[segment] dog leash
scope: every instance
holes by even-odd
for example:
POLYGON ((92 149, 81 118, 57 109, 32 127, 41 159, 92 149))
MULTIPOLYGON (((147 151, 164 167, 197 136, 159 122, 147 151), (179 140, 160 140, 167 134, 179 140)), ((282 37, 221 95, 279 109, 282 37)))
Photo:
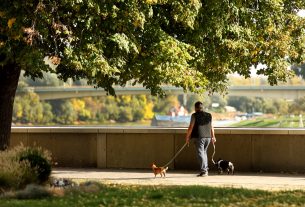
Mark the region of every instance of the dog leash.
POLYGON ((183 149, 187 146, 188 142, 185 142, 185 143, 174 156, 167 164, 162 167, 167 167, 170 163, 171 165, 171 161, 172 163, 174 159, 180 154, 183 149))
POLYGON ((216 151, 215 146, 215 142, 212 141, 213 145, 213 151, 214 149, 212 156, 212 163, 215 164, 216 163, 213 158, 214 158, 215 152, 216 151))
MULTIPOLYGON (((187 141, 179 150, 174 156, 168 163, 165 163, 167 164, 162 167, 166 167, 173 162, 173 161, 181 152, 188 144, 187 141)), ((215 153, 216 151, 215 147, 215 143, 213 142, 212 141, 213 145, 213 150, 212 159, 212 163, 214 164, 216 163, 213 158, 214 158, 215 153)))

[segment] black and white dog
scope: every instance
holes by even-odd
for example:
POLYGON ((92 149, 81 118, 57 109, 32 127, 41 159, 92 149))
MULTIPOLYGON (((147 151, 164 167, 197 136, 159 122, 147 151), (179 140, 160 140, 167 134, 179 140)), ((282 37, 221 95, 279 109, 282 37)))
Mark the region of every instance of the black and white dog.
POLYGON ((234 172, 234 166, 232 162, 226 160, 222 160, 221 158, 219 159, 218 160, 218 161, 214 163, 215 165, 218 169, 218 174, 222 174, 223 172, 227 172, 227 174, 232 174, 233 176, 234 172))

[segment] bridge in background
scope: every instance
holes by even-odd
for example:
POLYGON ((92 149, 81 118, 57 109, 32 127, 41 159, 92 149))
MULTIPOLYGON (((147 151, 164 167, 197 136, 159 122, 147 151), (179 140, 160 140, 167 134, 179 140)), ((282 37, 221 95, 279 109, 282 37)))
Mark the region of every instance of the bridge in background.
MULTIPOLYGON (((231 86, 228 90, 228 96, 242 96, 253 97, 276 98, 283 98, 289 100, 300 98, 305 96, 305 86, 231 86)), ((85 86, 63 86, 61 87, 26 87, 22 89, 17 89, 17 95, 25 92, 26 91, 30 91, 34 92, 38 94, 41 100, 49 100, 71 98, 81 97, 98 96, 103 96, 107 95, 106 91, 100 88, 97 88, 85 86)), ((137 86, 129 86, 125 87, 115 87, 116 95, 127 95, 146 94, 150 94, 150 90, 137 86)), ((177 94, 184 94, 183 89, 170 86, 164 86, 163 89, 166 93, 177 94)))

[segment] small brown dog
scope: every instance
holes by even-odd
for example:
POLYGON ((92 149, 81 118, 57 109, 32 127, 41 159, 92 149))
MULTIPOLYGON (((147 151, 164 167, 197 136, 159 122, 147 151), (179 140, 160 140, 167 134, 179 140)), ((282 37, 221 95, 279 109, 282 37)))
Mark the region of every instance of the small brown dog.
POLYGON ((162 176, 166 177, 166 169, 167 171, 168 167, 163 168, 165 167, 157 167, 153 162, 152 167, 152 169, 156 179, 156 175, 159 174, 160 174, 162 178, 162 176))

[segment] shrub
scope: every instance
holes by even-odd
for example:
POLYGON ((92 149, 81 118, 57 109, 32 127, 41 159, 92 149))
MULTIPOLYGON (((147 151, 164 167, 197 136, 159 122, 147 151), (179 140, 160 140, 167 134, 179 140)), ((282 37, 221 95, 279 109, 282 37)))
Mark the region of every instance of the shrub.
POLYGON ((0 184, 1 188, 6 189, 14 189, 18 188, 24 184, 25 183, 34 181, 34 177, 30 175, 31 171, 30 166, 28 162, 19 162, 19 161, 16 156, 19 149, 15 149, 13 150, 9 150, 1 152, 0 153, 0 184))
POLYGON ((24 147, 23 144, 12 149, 4 151, 0 151, 0 189, 4 190, 15 189, 19 189, 31 183, 41 183, 47 180, 51 172, 51 168, 50 164, 51 162, 50 153, 37 147, 29 148, 31 147, 24 147))
POLYGON ((31 167, 35 172, 37 175, 37 179, 38 183, 42 183, 48 180, 49 177, 51 173, 51 165, 49 161, 44 157, 43 152, 41 149, 37 148, 28 148, 23 152, 22 152, 19 160, 22 162, 23 161, 27 161, 29 162, 31 167))

